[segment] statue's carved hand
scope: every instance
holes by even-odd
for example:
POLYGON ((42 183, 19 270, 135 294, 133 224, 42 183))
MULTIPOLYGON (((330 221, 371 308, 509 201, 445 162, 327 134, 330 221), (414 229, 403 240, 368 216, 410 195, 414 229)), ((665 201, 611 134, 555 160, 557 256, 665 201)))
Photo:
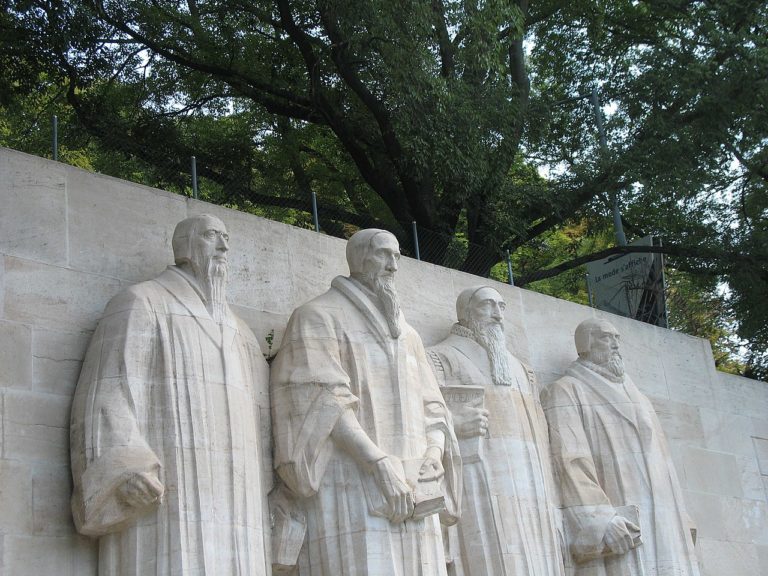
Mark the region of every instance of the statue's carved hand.
POLYGON ((471 406, 465 406, 453 412, 454 428, 457 437, 463 439, 486 435, 488 428, 488 419, 489 411, 485 409, 471 406))
POLYGON ((625 554, 631 549, 635 548, 641 544, 640 533, 640 528, 636 525, 620 515, 615 515, 608 524, 603 539, 604 544, 615 554, 625 554))
POLYGON ((151 475, 144 473, 134 473, 123 482, 118 489, 119 496, 126 504, 133 508, 142 508, 160 500, 164 492, 164 487, 162 483, 151 475))
POLYGON ((413 496, 410 488, 405 480, 393 465, 389 457, 384 457, 373 464, 373 472, 377 482, 387 502, 387 508, 386 515, 392 523, 398 523, 403 521, 413 513, 414 505, 413 496))
POLYGON ((439 448, 429 448, 425 454, 425 457, 419 471, 419 482, 426 482, 438 480, 446 474, 441 459, 441 452, 439 448))

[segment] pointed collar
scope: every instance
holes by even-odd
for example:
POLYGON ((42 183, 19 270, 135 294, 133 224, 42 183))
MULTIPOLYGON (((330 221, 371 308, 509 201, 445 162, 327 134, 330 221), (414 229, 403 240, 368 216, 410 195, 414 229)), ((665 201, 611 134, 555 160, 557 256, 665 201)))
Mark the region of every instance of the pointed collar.
POLYGON ((635 392, 636 388, 626 375, 621 382, 612 382, 580 360, 575 360, 568 369, 566 374, 580 381, 583 386, 587 388, 620 414, 636 428, 637 424, 635 409, 640 400, 635 392))
MULTIPOLYGON (((199 287, 192 277, 175 266, 169 266, 164 272, 154 279, 174 299, 187 310, 189 314, 214 343, 220 345, 221 335, 221 326, 214 322, 206 306, 206 300, 199 287)), ((227 304, 225 325, 234 325, 229 307, 227 304)))
MULTIPOLYGON (((358 308, 374 327, 376 335, 382 342, 387 343, 397 340, 391 335, 387 321, 375 301, 376 297, 374 293, 355 279, 338 275, 331 283, 332 287, 339 291, 353 303, 358 308)), ((399 321, 401 328, 405 328, 404 319, 401 311, 399 321)), ((401 337, 405 334, 405 330, 401 330, 401 337)))
POLYGON ((203 303, 207 303, 207 297, 200 286, 196 278, 187 272, 179 266, 172 265, 167 268, 169 271, 174 272, 182 277, 199 296, 203 303))

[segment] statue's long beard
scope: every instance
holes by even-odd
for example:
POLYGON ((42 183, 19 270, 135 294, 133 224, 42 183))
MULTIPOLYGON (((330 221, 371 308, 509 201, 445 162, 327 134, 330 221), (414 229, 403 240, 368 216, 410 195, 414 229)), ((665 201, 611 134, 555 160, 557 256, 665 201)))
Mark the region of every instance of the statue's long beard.
POLYGON ((225 320, 227 307, 226 300, 226 289, 228 274, 228 265, 226 261, 221 261, 214 258, 206 258, 202 267, 193 267, 201 289, 206 297, 206 308, 211 315, 215 322, 220 324, 225 320))
POLYGON ((625 371, 623 359, 619 352, 614 350, 600 351, 592 350, 589 355, 589 361, 602 370, 617 379, 623 378, 625 371))
POLYGON ((399 298, 396 290, 393 276, 384 276, 376 275, 371 279, 374 291, 381 304, 383 311, 390 333, 393 338, 397 338, 401 335, 400 316, 400 307, 399 298))
POLYGON ((515 379, 512 368, 511 356, 508 350, 504 334, 503 327, 500 323, 492 322, 482 322, 470 320, 469 327, 478 343, 486 350, 490 363, 493 383, 497 385, 510 386, 515 382, 515 379))

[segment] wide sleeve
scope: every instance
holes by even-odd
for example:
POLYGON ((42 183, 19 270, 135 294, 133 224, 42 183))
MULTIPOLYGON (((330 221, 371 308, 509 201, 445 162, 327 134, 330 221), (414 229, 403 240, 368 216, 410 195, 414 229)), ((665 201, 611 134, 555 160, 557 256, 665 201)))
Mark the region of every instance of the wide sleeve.
POLYGON ((446 377, 446 363, 444 357, 440 349, 436 347, 433 347, 426 350, 427 357, 430 367, 439 386, 442 387, 447 385, 446 377))
POLYGON ((599 484, 596 468, 582 415, 582 408, 574 388, 574 382, 567 377, 554 382, 541 396, 544 409, 549 428, 550 445, 555 472, 560 484, 561 501, 564 508, 567 531, 571 553, 578 562, 601 556, 604 552, 603 537, 608 524, 617 512, 599 484))
MULTIPOLYGON (((415 345, 416 357, 420 359, 420 366, 426 430, 428 442, 431 442, 431 437, 443 438, 443 457, 442 462, 445 473, 444 492, 446 499, 446 509, 440 513, 440 521, 446 525, 453 525, 458 521, 461 511, 461 503, 463 488, 463 479, 462 464, 459 446, 455 433, 451 415, 446 405, 438 384, 435 361, 440 359, 428 356, 419 337, 415 345)), ((435 353, 430 350, 430 355, 435 353)))
POLYGON ((289 321, 280 350, 272 364, 271 371, 272 418, 275 449, 274 466, 282 480, 292 492, 302 497, 307 497, 317 492, 332 452, 331 433, 345 410, 354 408, 358 400, 350 391, 350 378, 342 366, 340 334, 331 313, 309 303, 297 309, 289 321))
POLYGON ((83 534, 97 536, 120 530, 127 524, 157 506, 157 502, 139 509, 130 506, 120 498, 118 488, 134 474, 146 474, 160 482, 160 462, 141 433, 140 413, 151 399, 147 397, 155 378, 152 355, 157 353, 154 345, 155 329, 154 316, 146 301, 137 297, 131 289, 114 298, 110 303, 91 340, 77 385, 71 416, 70 438, 73 485, 72 509, 76 528, 83 534))

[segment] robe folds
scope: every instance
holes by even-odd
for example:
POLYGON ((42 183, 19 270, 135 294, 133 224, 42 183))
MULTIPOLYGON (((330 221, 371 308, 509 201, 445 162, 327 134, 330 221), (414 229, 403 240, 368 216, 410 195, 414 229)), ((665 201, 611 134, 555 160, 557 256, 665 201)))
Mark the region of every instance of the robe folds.
POLYGON ((263 504, 265 497, 262 438, 268 431, 268 368, 251 330, 227 309, 223 322, 214 322, 197 287, 173 265, 155 279, 129 287, 110 301, 89 345, 75 394, 71 418, 71 453, 74 484, 72 508, 76 526, 82 534, 99 537, 99 576, 206 576, 261 575, 267 573, 263 504), (118 487, 133 473, 147 474, 164 485, 162 500, 137 511, 118 495, 118 487))
POLYGON ((456 333, 455 326, 452 335, 429 350, 440 385, 446 386, 478 386, 484 389, 484 406, 489 412, 488 435, 484 437, 460 439, 464 474, 463 508, 461 518, 455 527, 456 546, 450 546, 457 576, 556 576, 564 574, 560 538, 555 514, 557 505, 550 462, 547 426, 538 398, 538 390, 534 374, 515 358, 511 357, 516 383, 511 386, 495 385, 492 380, 490 364, 486 350, 471 338, 456 333))
MULTIPOLYGON (((690 521, 684 509, 682 494, 661 426, 650 402, 626 375, 621 383, 609 381, 579 361, 575 361, 562 378, 552 384, 541 397, 550 429, 551 446, 556 473, 559 478, 571 554, 585 560, 574 567, 576 576, 699 576, 690 530, 690 521), (623 555, 608 555, 602 540, 608 523, 617 512, 617 507, 637 507, 642 544, 623 555)), ((628 516, 620 509, 619 515, 628 516)))
POLYGON ((447 504, 443 519, 451 522, 460 505, 461 465, 451 421, 418 335, 400 316, 401 336, 393 338, 372 294, 355 280, 337 276, 328 292, 297 308, 290 319, 278 354, 272 365, 271 385, 276 471, 307 517, 306 539, 298 561, 300 576, 406 576, 446 574, 438 515, 394 524, 376 512, 383 497, 369 470, 336 445, 330 434, 344 412, 350 409, 364 431, 382 451, 403 463, 422 463, 431 431, 440 431, 445 439, 443 448, 444 488, 447 504))

